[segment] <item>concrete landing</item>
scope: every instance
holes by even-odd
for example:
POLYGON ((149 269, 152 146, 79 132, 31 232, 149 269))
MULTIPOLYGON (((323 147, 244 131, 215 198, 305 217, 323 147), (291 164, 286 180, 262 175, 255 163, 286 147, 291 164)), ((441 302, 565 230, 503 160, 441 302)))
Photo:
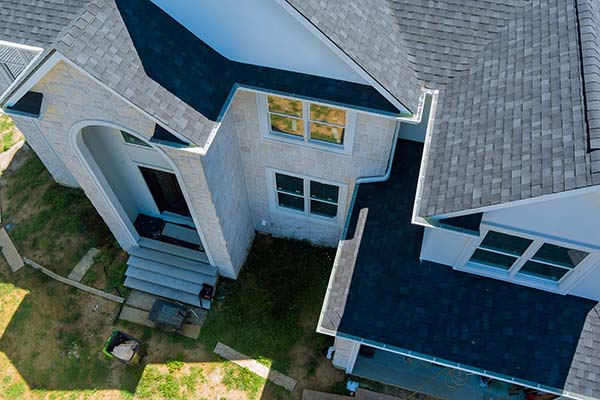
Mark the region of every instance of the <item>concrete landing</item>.
POLYGON ((4 257, 8 263, 12 271, 15 272, 22 268, 24 264, 23 260, 17 250, 4 228, 0 229, 0 245, 2 253, 4 257))
POLYGON ((68 278, 75 281, 80 282, 93 263, 94 257, 100 253, 99 249, 92 247, 86 253, 77 264, 69 274, 68 278))
POLYGON ((236 364, 251 371, 256 374, 284 388, 289 391, 293 391, 297 383, 296 380, 277 371, 271 369, 267 366, 243 354, 220 342, 218 342, 214 350, 215 353, 226 359, 231 361, 236 364))
MULTIPOLYGON (((158 297, 141 291, 133 290, 127 298, 119 316, 119 319, 145 326, 154 328, 155 324, 147 318, 154 302, 158 297)), ((207 311, 198 308, 188 307, 192 309, 193 313, 188 322, 183 325, 181 334, 192 339, 197 339, 207 315, 207 311)))

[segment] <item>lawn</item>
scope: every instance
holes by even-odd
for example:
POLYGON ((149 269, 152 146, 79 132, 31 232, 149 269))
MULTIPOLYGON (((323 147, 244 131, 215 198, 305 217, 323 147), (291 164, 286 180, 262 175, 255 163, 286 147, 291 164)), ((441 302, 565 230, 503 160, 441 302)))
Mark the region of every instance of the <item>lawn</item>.
POLYGON ((97 247, 101 251, 84 282, 89 285, 115 293, 115 285, 124 293, 122 285, 125 268, 126 253, 121 250, 103 221, 85 195, 82 190, 63 187, 55 182, 35 153, 26 147, 18 151, 9 167, 0 180, 3 189, 0 193, 0 202, 2 206, 2 219, 21 254, 64 276, 68 274, 86 252, 92 247, 97 247))
POLYGON ((9 149, 11 146, 19 141, 23 138, 22 134, 17 130, 9 116, 5 114, 0 114, 0 152, 3 152, 9 149))
POLYGON ((333 249, 314 247, 308 243, 274 238, 267 236, 257 236, 247 261, 238 280, 222 282, 220 293, 225 299, 216 304, 215 312, 211 312, 201 338, 208 348, 213 348, 218 340, 253 358, 262 360, 277 370, 298 377, 298 371, 314 372, 318 361, 330 342, 327 337, 316 333, 315 330, 334 255, 333 249))
POLYGON ((113 321, 119 310, 119 305, 58 283, 27 267, 15 274, 10 271, 4 261, 0 261, 0 370, 5 371, 0 382, 0 399, 40 398, 181 399, 193 398, 249 400, 299 398, 303 388, 327 390, 343 379, 343 374, 332 367, 322 354, 328 339, 313 332, 323 294, 317 292, 316 287, 323 289, 326 282, 325 270, 331 251, 313 247, 302 243, 259 237, 255 242, 250 259, 238 281, 224 283, 224 296, 210 313, 199 340, 119 321, 115 326, 143 340, 148 352, 142 367, 128 367, 107 358, 100 351, 104 341, 115 327, 113 321), (291 394, 253 374, 219 358, 212 351, 215 341, 221 341, 286 373, 299 380, 298 388, 291 394), (299 268, 280 266, 279 261, 295 255, 304 255, 293 265, 299 268), (317 263, 321 267, 308 267, 308 261, 317 263))

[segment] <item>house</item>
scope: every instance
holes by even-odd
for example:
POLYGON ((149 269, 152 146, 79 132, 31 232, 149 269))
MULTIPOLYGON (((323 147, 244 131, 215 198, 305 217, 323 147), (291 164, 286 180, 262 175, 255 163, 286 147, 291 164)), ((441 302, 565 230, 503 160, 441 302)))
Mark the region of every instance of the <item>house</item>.
POLYGON ((129 257, 125 286, 198 306, 202 284, 216 285, 218 277, 237 279, 256 231, 338 247, 317 331, 335 337, 334 365, 348 373, 403 386, 411 363, 461 376, 487 390, 495 382, 513 384, 572 399, 600 399, 600 227, 595 218, 600 212, 600 2, 596 0, 445 0, 425 2, 413 0, 332 1, 328 0, 223 0, 219 2, 178 2, 163 0, 7 0, 0 9, 0 101, 58 183, 83 189, 129 257))

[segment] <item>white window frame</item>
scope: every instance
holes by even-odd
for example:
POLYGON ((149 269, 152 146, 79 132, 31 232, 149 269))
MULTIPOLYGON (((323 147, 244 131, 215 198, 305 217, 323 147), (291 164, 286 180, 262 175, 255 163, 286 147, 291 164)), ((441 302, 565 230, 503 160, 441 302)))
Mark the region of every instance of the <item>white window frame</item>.
POLYGON ((540 236, 532 233, 513 230, 501 226, 481 223, 479 238, 475 237, 464 249, 456 264, 454 269, 486 276, 556 293, 565 294, 600 263, 600 254, 597 250, 578 243, 540 236), (549 279, 518 273, 524 264, 531 259, 544 243, 556 245, 590 253, 580 263, 569 271, 558 281, 553 281, 549 279), (470 261, 473 254, 479 247, 489 231, 493 231, 532 240, 533 241, 521 256, 513 256, 517 259, 508 271, 470 261))
MULTIPOLYGON (((271 94, 274 96, 302 102, 302 118, 297 118, 303 120, 304 124, 304 131, 302 137, 279 132, 275 132, 270 129, 269 112, 267 98, 269 94, 263 93, 257 93, 257 99, 259 111, 259 123, 263 138, 274 140, 290 144, 305 146, 325 151, 348 155, 352 153, 356 128, 357 112, 353 110, 341 106, 324 103, 316 101, 309 101, 288 96, 276 94, 271 94), (310 138, 310 104, 320 105, 340 109, 346 111, 346 122, 344 132, 343 144, 340 145, 310 138)), ((336 125, 326 123, 326 125, 336 125)))
MULTIPOLYGON (((277 169, 266 167, 269 202, 271 211, 297 217, 335 225, 343 225, 346 212, 346 205, 348 193, 348 185, 342 183, 300 174, 284 170, 277 169), (311 181, 339 187, 337 209, 337 213, 335 217, 330 217, 314 214, 310 212, 310 183, 311 181), (302 211, 280 206, 279 205, 277 195, 276 175, 277 173, 301 179, 303 180, 303 186, 304 210, 302 211)), ((327 201, 317 200, 326 203, 327 201)))

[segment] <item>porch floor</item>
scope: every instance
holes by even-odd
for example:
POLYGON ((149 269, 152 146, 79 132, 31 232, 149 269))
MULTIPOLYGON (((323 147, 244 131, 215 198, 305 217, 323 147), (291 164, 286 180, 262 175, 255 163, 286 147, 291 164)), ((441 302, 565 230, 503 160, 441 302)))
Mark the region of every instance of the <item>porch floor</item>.
POLYGON ((352 374, 358 376, 379 381, 406 389, 448 400, 478 400, 482 399, 507 400, 524 400, 525 396, 520 390, 514 395, 509 394, 511 384, 499 381, 494 381, 487 386, 481 384, 481 379, 478 375, 468 374, 458 370, 439 366, 423 361, 382 350, 375 350, 372 358, 359 354, 352 374))
POLYGON ((199 238, 196 232, 190 227, 170 222, 167 222, 160 218, 154 217, 140 213, 134 222, 134 226, 140 236, 178 246, 187 248, 198 251, 205 251, 199 242, 199 238), (190 237, 195 237, 191 241, 178 238, 164 234, 169 225, 180 229, 181 230, 190 230, 190 237))

